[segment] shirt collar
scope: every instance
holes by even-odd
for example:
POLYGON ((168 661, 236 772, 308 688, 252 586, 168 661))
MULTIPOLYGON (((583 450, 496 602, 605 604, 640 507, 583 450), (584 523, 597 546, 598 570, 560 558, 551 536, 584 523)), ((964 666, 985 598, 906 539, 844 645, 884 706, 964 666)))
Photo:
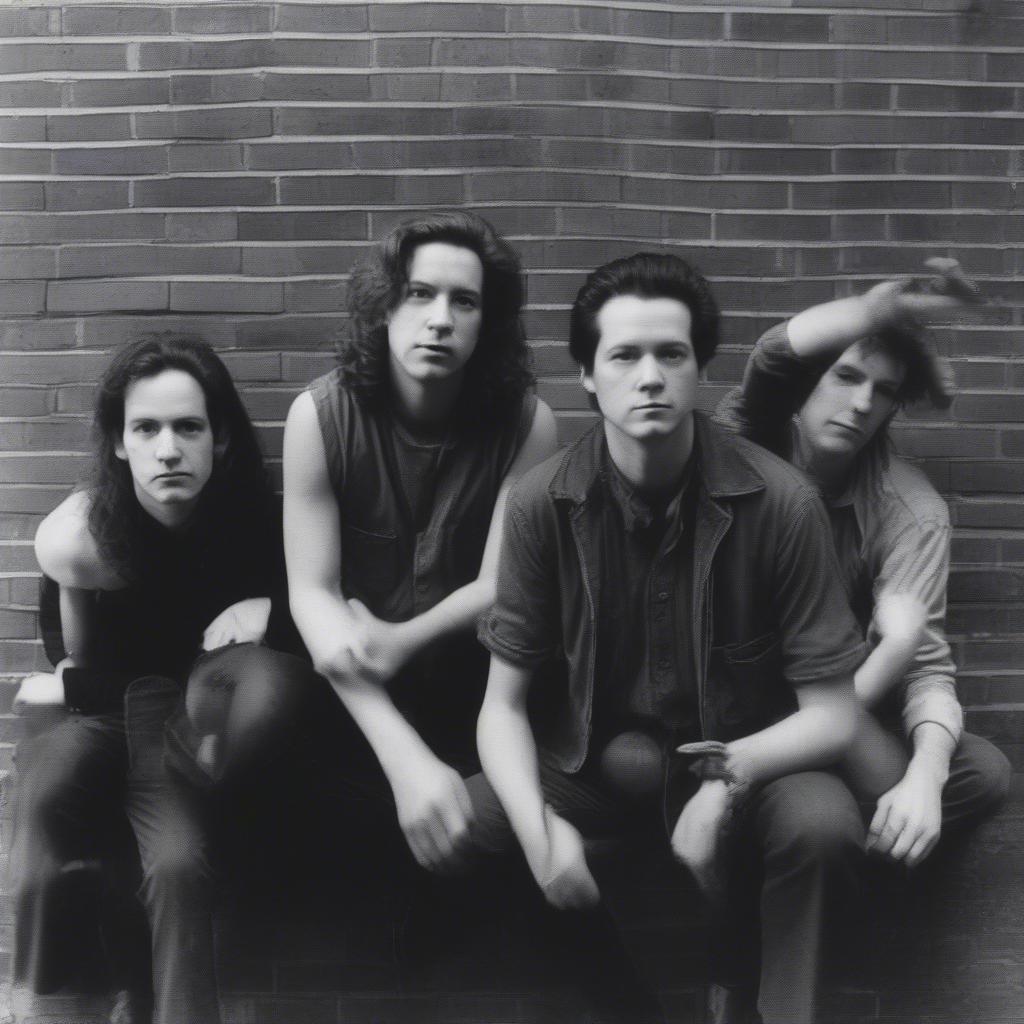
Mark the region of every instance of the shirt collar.
MULTIPOLYGON (((600 474, 613 498, 621 511, 626 529, 630 533, 651 527, 655 517, 655 512, 651 505, 626 478, 614 463, 605 444, 602 449, 600 474)), ((682 479, 665 510, 665 520, 670 523, 677 521, 683 495, 689 490, 695 475, 694 468, 698 460, 698 453, 695 439, 694 449, 685 466, 682 479)))

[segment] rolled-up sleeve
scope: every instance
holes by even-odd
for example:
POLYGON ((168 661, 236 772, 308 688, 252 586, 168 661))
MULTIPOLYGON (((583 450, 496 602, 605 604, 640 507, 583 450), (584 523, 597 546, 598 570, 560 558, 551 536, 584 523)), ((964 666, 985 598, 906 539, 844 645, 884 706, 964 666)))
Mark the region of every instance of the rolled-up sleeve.
POLYGON ((486 648, 501 658, 522 668, 534 668, 550 658, 558 647, 560 639, 559 598, 553 515, 544 495, 531 485, 531 478, 527 475, 514 487, 507 501, 498 571, 496 602, 481 622, 477 635, 486 648))
POLYGON ((745 368, 742 383, 726 394, 715 411, 714 418, 721 425, 784 458, 790 458, 792 420, 816 386, 829 363, 827 359, 801 359, 790 346, 787 321, 771 327, 764 333, 753 348, 745 368))
MULTIPOLYGON (((876 541, 880 556, 873 583, 874 605, 884 593, 903 593, 915 595, 927 609, 926 635, 903 682, 903 725, 908 736, 923 722, 934 722, 946 728, 957 742, 963 729, 963 712, 956 693, 955 667, 945 633, 946 600, 951 529, 944 505, 936 495, 935 506, 924 520, 903 514, 884 524, 876 541)), ((873 619, 867 636, 872 647, 881 638, 873 619)))

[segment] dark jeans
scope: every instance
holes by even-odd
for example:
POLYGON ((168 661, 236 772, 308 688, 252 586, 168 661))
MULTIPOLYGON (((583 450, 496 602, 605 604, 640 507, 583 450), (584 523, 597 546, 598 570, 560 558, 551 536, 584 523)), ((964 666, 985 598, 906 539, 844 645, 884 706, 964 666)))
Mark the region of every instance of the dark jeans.
MULTIPOLYGON (((767 785, 751 796, 729 834, 726 852, 731 883, 756 881, 761 921, 761 982, 759 1007, 766 1023, 812 1021, 818 981, 822 937, 830 906, 855 888, 865 832, 857 805, 842 781, 826 772, 806 772, 784 777, 767 785)), ((541 778, 546 802, 588 837, 613 834, 631 821, 627 809, 592 782, 543 768, 541 778)), ((477 842, 492 853, 508 849, 516 840, 493 791, 481 775, 468 781, 477 816, 477 842)), ((716 908, 715 932, 721 946, 753 931, 746 885, 732 885, 729 891, 738 897, 729 907, 716 908)))
MULTIPOLYGON (((16 961, 32 961, 32 951, 43 948, 43 937, 33 933, 33 923, 42 920, 34 907, 60 888, 60 876, 71 862, 109 856, 108 823, 126 815, 138 848, 142 872, 141 896, 151 930, 152 980, 156 1024, 216 1024, 220 1019, 214 968, 211 916, 212 882, 204 836, 194 804, 164 768, 163 732, 166 719, 180 699, 180 686, 165 678, 148 677, 133 681, 125 696, 124 713, 73 715, 19 747, 19 786, 12 860, 15 899, 18 910, 16 961)), ((135 989, 148 987, 149 980, 138 977, 140 958, 123 923, 109 938, 119 982, 135 989)), ((31 978, 37 972, 30 963, 23 972, 31 978)))

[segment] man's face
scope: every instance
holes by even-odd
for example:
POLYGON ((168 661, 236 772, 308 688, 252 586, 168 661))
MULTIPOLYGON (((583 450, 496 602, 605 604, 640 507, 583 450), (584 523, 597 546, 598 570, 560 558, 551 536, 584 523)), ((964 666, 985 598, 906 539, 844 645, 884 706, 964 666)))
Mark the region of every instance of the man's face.
POLYGON ((817 455, 855 457, 888 420, 894 410, 906 370, 902 362, 883 350, 877 349, 865 351, 859 343, 847 349, 824 374, 800 411, 799 427, 805 451, 817 455))
POLYGON ((151 377, 143 378, 131 384, 125 393, 125 422, 122 436, 114 447, 117 457, 128 462, 137 498, 144 509, 160 522, 182 521, 194 507, 213 470, 214 442, 204 392, 199 384, 189 373, 176 369, 167 369, 151 377))
POLYGON ((409 263, 407 284, 400 302, 387 318, 391 371, 397 378, 422 384, 433 380, 450 378, 461 373, 476 347, 482 319, 483 268, 479 257, 469 249, 444 242, 427 242, 415 248, 409 263))
POLYGON ((592 370, 582 374, 583 387, 594 396, 606 422, 625 436, 641 442, 671 435, 690 420, 697 397, 698 367, 691 339, 691 314, 686 305, 675 299, 620 295, 612 298, 598 311, 597 324, 600 333, 592 370))

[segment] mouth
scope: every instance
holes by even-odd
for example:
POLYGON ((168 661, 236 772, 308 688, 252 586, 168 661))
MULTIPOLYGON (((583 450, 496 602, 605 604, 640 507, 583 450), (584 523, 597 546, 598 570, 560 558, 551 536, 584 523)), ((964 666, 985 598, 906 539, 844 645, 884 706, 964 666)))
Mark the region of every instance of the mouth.
POLYGON ((862 435, 862 431, 859 427, 840 421, 832 420, 834 421, 830 421, 831 425, 853 436, 857 436, 858 437, 862 435))
POLYGON ((154 479, 169 482, 178 482, 190 478, 191 474, 184 472, 170 472, 157 475, 154 479))
POLYGON ((671 406, 665 403, 646 403, 635 407, 634 406, 634 411, 641 412, 653 412, 670 410, 671 406))
POLYGON ((449 346, 433 343, 422 343, 416 347, 430 354, 440 356, 451 356, 452 350, 449 346))

